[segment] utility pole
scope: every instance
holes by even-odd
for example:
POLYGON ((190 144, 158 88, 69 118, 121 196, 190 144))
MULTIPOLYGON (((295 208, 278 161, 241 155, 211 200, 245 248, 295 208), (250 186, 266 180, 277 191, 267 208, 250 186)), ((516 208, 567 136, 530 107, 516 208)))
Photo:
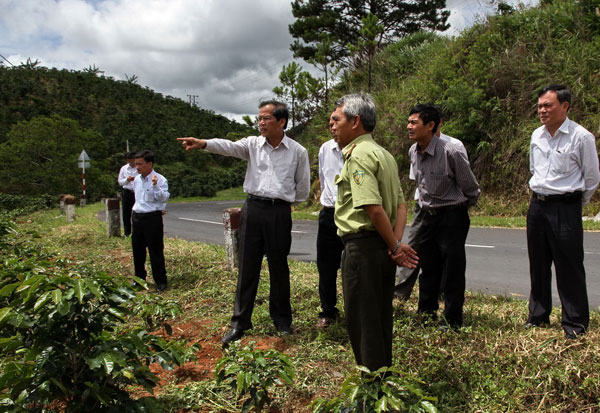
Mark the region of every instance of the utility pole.
POLYGON ((197 106, 197 104, 196 100, 199 96, 200 95, 195 95, 187 94, 189 101, 190 106, 197 106))

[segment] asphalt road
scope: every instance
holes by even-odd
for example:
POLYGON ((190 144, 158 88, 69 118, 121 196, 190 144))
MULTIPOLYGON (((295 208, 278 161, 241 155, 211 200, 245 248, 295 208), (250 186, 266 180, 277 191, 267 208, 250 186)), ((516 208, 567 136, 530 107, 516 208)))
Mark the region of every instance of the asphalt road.
MULTIPOLYGON (((519 229, 471 228, 467 240, 466 248, 467 252, 467 289, 488 294, 498 294, 527 299, 529 292, 528 262, 525 231, 519 229)), ((222 214, 224 209, 241 206, 244 201, 221 201, 219 202, 170 203, 164 219, 166 236, 174 238, 224 245, 222 214)), ((587 276, 588 293, 591 309, 598 310, 600 305, 600 232, 586 232, 584 237, 585 264, 587 276)), ((292 245, 290 258, 305 261, 316 261, 316 247, 317 221, 295 221, 292 230, 292 245)), ((553 280, 553 303, 558 306, 560 302, 553 280)))

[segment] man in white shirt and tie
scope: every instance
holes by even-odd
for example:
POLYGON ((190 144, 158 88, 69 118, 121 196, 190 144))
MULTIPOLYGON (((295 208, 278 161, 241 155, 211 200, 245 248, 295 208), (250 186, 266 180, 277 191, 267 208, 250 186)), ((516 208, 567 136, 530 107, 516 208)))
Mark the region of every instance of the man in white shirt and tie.
POLYGON ((157 291, 161 292, 167 288, 167 279, 165 266, 164 249, 163 213, 166 209, 166 205, 170 195, 168 191, 168 181, 153 169, 154 159, 153 153, 147 149, 136 153, 135 164, 139 175, 134 179, 133 184, 135 195, 135 201, 132 214, 132 244, 135 272, 136 277, 146 280, 147 273, 145 268, 146 254, 146 248, 150 257, 153 278, 155 282, 157 291))
POLYGON ((320 212, 317 239, 317 264, 319 275, 319 293, 321 308, 318 318, 317 326, 321 328, 328 328, 332 321, 336 320, 339 314, 337 307, 337 293, 336 284, 337 272, 341 265, 341 257, 344 246, 342 240, 337 234, 337 229, 334 218, 335 205, 337 194, 337 186, 334 179, 340 173, 344 162, 341 148, 338 143, 338 137, 333 128, 333 121, 330 117, 329 128, 333 138, 322 145, 319 150, 318 159, 321 194, 320 201, 323 206, 320 212))
POLYGON ((127 152, 126 155, 127 163, 121 167, 118 177, 118 182, 122 189, 122 215, 124 230, 124 234, 127 238, 131 233, 131 215, 133 206, 135 202, 135 198, 133 190, 133 180, 138 174, 135 164, 135 152, 127 152))
POLYGON ((276 101, 266 101, 259 104, 258 126, 261 136, 250 136, 235 142, 224 139, 199 139, 191 137, 179 138, 186 150, 200 148, 212 153, 241 158, 248 162, 243 189, 248 194, 242 212, 239 240, 239 267, 235 301, 230 331, 221 339, 224 345, 241 338, 245 331, 252 328, 251 318, 258 287, 263 256, 267 257, 270 279, 270 315, 277 331, 283 334, 291 334, 292 315, 290 297, 289 269, 287 259, 291 246, 291 205, 305 201, 309 195, 310 185, 309 159, 306 149, 285 134, 289 113, 286 105, 276 101))
POLYGON ((549 324, 552 307, 551 286, 551 266, 554 261, 558 292, 562 306, 562 325, 566 339, 573 339, 586 332, 589 322, 589 309, 584 264, 582 213, 582 206, 589 202, 600 181, 599 164, 594 135, 567 117, 571 102, 571 92, 563 85, 549 85, 538 92, 538 114, 542 125, 532 133, 530 147, 530 169, 532 176, 529 182, 532 193, 527 219, 527 239, 530 267, 531 289, 529 304, 529 313, 526 328, 549 324))

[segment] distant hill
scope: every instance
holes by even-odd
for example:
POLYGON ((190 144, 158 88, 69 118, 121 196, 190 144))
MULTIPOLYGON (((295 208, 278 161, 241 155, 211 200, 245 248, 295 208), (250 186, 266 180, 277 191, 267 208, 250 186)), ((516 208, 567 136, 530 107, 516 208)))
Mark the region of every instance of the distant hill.
POLYGON ((73 71, 50 69, 29 62, 17 67, 0 66, 0 160, 3 166, 0 176, 0 191, 14 193, 56 193, 80 191, 80 173, 75 160, 83 148, 92 158, 92 167, 86 172, 91 180, 87 182, 88 191, 94 199, 103 194, 110 195, 117 189, 116 178, 119 167, 125 163, 123 157, 128 139, 130 150, 151 149, 157 157, 156 168, 169 179, 173 195, 208 195, 216 190, 241 184, 245 167, 241 161, 200 153, 186 154, 175 138, 179 136, 238 138, 253 133, 249 128, 209 111, 194 107, 179 99, 159 94, 132 81, 119 81, 104 76, 96 69, 73 71), (46 171, 66 179, 50 180, 39 173, 46 171), (30 173, 31 169, 38 169, 38 174, 30 173))
MULTIPOLYGON (((550 83, 564 83, 572 89, 573 99, 569 117, 580 123, 598 137, 600 129, 600 18, 597 14, 599 0, 542 0, 540 7, 528 9, 503 8, 504 14, 493 16, 452 38, 426 33, 418 33, 389 46, 376 57, 372 93, 376 99, 378 118, 375 134, 376 139, 393 153, 399 162, 404 187, 414 189, 408 178, 408 149, 411 145, 406 132, 408 112, 416 103, 434 102, 441 105, 448 116, 442 131, 463 141, 467 147, 474 171, 486 194, 514 200, 524 200, 527 195, 529 175, 529 141, 532 131, 540 125, 537 115, 537 90, 550 83)), ((367 72, 359 70, 345 75, 333 93, 334 97, 367 89, 367 72)), ((324 126, 333 106, 323 111, 303 133, 303 139, 311 139, 315 147, 330 137, 324 126)))

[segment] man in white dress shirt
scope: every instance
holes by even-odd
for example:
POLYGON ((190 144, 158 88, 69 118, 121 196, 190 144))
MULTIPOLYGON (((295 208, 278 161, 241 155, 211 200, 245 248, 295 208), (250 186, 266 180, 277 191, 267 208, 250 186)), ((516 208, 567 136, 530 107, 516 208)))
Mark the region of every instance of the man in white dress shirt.
MULTIPOLYGON (((398 267, 397 272, 397 277, 398 281, 395 287, 394 296, 400 300, 405 301, 409 299, 419 274, 421 267, 418 263, 416 268, 398 267)), ((410 231, 408 237, 407 243, 412 246, 416 245, 420 242, 422 231, 423 213, 418 201, 418 189, 416 189, 414 197, 415 201, 415 206, 410 231)), ((444 115, 442 109, 437 105, 433 105, 438 111, 440 115, 440 122, 436 134, 441 140, 456 145, 461 152, 468 158, 466 149, 460 140, 445 134, 441 133, 441 127, 444 122, 444 115)), ((414 170, 411 163, 409 171, 409 179, 415 180, 414 170)))
POLYGON ((305 201, 309 195, 310 185, 310 174, 307 150, 285 134, 289 113, 285 104, 275 101, 260 102, 258 124, 261 136, 250 136, 235 142, 224 139, 199 139, 191 137, 178 138, 187 150, 200 148, 212 153, 241 158, 248 162, 243 189, 248 195, 242 210, 241 225, 239 236, 239 268, 235 302, 230 331, 221 339, 224 345, 241 338, 245 331, 252 328, 251 318, 258 287, 263 256, 267 257, 270 279, 270 315, 277 331, 283 334, 291 334, 292 313, 291 308, 289 270, 287 259, 291 245, 291 205, 305 201))
POLYGON ((122 189, 122 215, 124 230, 124 234, 127 238, 131 233, 131 215, 133 206, 135 202, 135 198, 133 190, 133 180, 138 174, 135 164, 135 152, 127 152, 126 155, 127 163, 121 167, 118 177, 118 182, 122 189))
POLYGON ((329 128, 333 138, 322 145, 319 150, 318 159, 321 194, 320 201, 323 207, 320 212, 317 239, 317 265, 319 273, 319 293, 321 308, 318 319, 317 327, 328 328, 332 321, 336 320, 339 314, 337 307, 337 293, 336 284, 337 272, 341 265, 341 257, 344 246, 342 240, 337 234, 337 229, 334 218, 335 205, 337 194, 337 186, 334 179, 340 173, 344 162, 341 148, 338 143, 338 137, 333 128, 333 119, 329 120, 329 128))
POLYGON ((532 133, 530 147, 530 169, 532 176, 529 182, 532 193, 527 219, 527 239, 530 267, 531 289, 529 304, 529 314, 526 327, 549 324, 552 307, 551 286, 551 266, 554 261, 558 292, 562 306, 562 325, 566 338, 572 339, 586 332, 589 322, 589 309, 584 264, 582 213, 582 206, 589 202, 600 181, 599 164, 594 135, 567 117, 571 102, 571 92, 563 85, 549 85, 538 92, 538 114, 542 125, 532 133))
POLYGON ((139 175, 132 181, 135 195, 135 202, 132 215, 132 246, 135 272, 135 276, 145 280, 147 273, 145 268, 146 254, 146 248, 150 257, 153 278, 155 282, 157 291, 161 292, 167 288, 167 280, 164 253, 164 236, 162 215, 170 195, 168 191, 168 181, 153 169, 154 157, 152 151, 144 150, 136 153, 135 164, 139 175))

